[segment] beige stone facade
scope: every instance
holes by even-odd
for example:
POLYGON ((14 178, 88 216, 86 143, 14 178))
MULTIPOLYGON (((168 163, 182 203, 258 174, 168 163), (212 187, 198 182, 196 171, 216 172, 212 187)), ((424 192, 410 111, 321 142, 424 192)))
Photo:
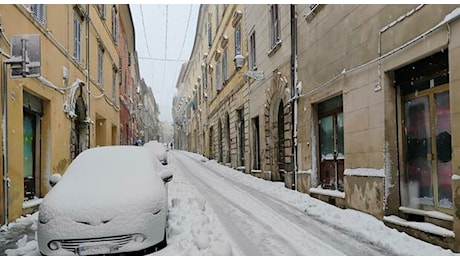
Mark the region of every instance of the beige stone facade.
MULTIPOLYGON (((457 70, 459 65, 460 25, 458 5, 343 5, 310 4, 306 5, 246 5, 235 8, 242 11, 245 27, 243 46, 247 47, 246 63, 239 73, 253 75, 247 79, 247 89, 238 94, 232 90, 244 84, 238 73, 219 91, 215 91, 216 65, 222 59, 219 52, 222 42, 218 39, 213 40, 206 58, 206 68, 215 69, 208 74, 208 99, 198 107, 207 113, 200 115, 205 138, 203 155, 234 166, 240 166, 238 152, 232 152, 229 161, 226 151, 226 120, 228 112, 231 127, 235 122, 234 110, 243 104, 245 157, 243 166, 246 172, 267 180, 284 181, 287 188, 293 188, 339 207, 355 209, 373 215, 388 225, 430 242, 460 252, 459 178, 460 153, 458 93, 459 76, 457 70), (440 232, 431 232, 417 228, 416 221, 439 227, 440 232)), ((205 5, 206 11, 201 25, 216 20, 216 5, 205 5)), ((230 128, 230 150, 238 149, 238 136, 230 128)), ((233 29, 230 24, 217 28, 217 37, 221 37, 233 29)), ((189 124, 189 144, 196 144, 190 137, 194 135, 193 124, 189 124)), ((231 4, 223 9, 223 18, 228 17, 231 4)), ((212 26, 212 36, 216 35, 216 21, 212 26)), ((233 44, 231 35, 227 44, 233 44)), ((200 117, 191 112, 191 117, 200 117)))
POLYGON ((458 15, 454 10, 458 5, 298 5, 298 36, 299 79, 303 84, 299 105, 298 129, 299 135, 299 169, 305 171, 312 186, 308 192, 315 197, 324 197, 322 190, 331 188, 338 191, 337 196, 345 198, 345 206, 371 214, 387 223, 427 241, 459 251, 458 232, 459 220, 457 202, 460 198, 455 192, 456 184, 451 177, 457 174, 457 150, 455 141, 458 137, 455 117, 457 108, 456 68, 458 61, 455 54, 459 37, 457 29, 460 23, 455 19, 445 20, 458 15), (413 221, 423 221, 444 228, 442 235, 419 230, 412 225, 413 221), (330 142, 324 139, 330 136, 326 130, 334 132, 333 147, 340 149, 333 151, 333 157, 325 152, 330 142), (335 165, 338 172, 329 176, 329 165, 335 165), (329 129, 323 129, 330 117, 334 120, 329 129), (324 114, 325 107, 332 108, 334 97, 338 104, 324 114), (435 217, 429 212, 438 212, 435 217))
POLYGON ((249 52, 254 53, 255 61, 250 61, 251 70, 262 72, 264 76, 261 80, 249 79, 249 101, 251 126, 250 135, 251 172, 267 180, 280 181, 285 181, 287 187, 292 188, 293 165, 292 154, 292 115, 290 103, 292 79, 291 70, 291 50, 290 5, 247 5, 247 27, 248 39, 252 34, 255 45, 249 52), (254 125, 258 123, 258 129, 254 125))
POLYGON ((244 5, 201 5, 197 26, 197 35, 190 59, 177 82, 178 94, 174 100, 175 107, 173 111, 176 128, 175 141, 182 147, 187 147, 189 151, 197 152, 217 161, 248 172, 250 167, 245 163, 250 159, 247 154, 248 148, 248 115, 249 111, 247 78, 243 74, 246 70, 246 62, 240 67, 236 67, 233 59, 238 55, 247 61, 247 50, 245 28, 244 5), (187 138, 187 145, 181 142, 184 131, 187 138))

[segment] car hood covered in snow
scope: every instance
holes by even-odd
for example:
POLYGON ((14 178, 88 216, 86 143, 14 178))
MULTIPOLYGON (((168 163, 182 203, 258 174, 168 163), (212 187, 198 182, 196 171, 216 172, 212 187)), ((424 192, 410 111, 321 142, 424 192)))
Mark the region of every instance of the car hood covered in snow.
POLYGON ((73 161, 60 181, 46 196, 40 207, 40 213, 51 218, 55 215, 62 217, 68 217, 76 221, 88 223, 95 225, 101 222, 108 221, 118 215, 137 214, 145 212, 154 212, 166 207, 166 190, 163 182, 157 173, 157 169, 146 148, 131 146, 112 146, 110 147, 100 147, 87 150, 82 153, 73 161))

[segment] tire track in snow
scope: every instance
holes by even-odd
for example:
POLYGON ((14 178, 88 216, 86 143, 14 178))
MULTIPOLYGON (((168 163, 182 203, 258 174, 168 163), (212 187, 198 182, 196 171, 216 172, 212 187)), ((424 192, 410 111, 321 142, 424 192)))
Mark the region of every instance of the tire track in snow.
MULTIPOLYGON (((189 183, 195 186, 196 190, 202 194, 203 196, 213 208, 213 210, 219 218, 223 226, 232 237, 233 242, 238 246, 240 250, 244 252, 245 255, 261 255, 262 253, 258 250, 257 246, 253 244, 249 238, 245 236, 240 236, 243 232, 239 227, 235 226, 233 222, 227 216, 232 212, 224 211, 219 207, 215 207, 215 201, 208 200, 209 194, 213 194, 216 192, 209 187, 201 182, 199 178, 195 177, 191 171, 184 164, 177 160, 177 164, 181 166, 183 174, 184 173, 190 174, 188 175, 184 174, 185 178, 189 181, 189 183)), ((212 199, 216 201, 216 198, 212 199)))
MULTIPOLYGON (((396 255, 395 253, 372 242, 356 233, 330 222, 325 221, 318 216, 312 216, 294 206, 290 205, 283 201, 267 193, 262 192, 240 182, 235 181, 224 174, 213 169, 201 162, 201 166, 205 168, 248 193, 252 195, 252 198, 256 199, 268 206, 275 212, 287 212, 288 214, 281 215, 292 224, 308 233, 313 234, 317 239, 328 242, 325 243, 332 245, 332 244, 339 245, 341 251, 347 255, 396 255)), ((199 163, 200 161, 184 153, 181 154, 199 163)))
MULTIPOLYGON (((197 183, 206 190, 198 189, 204 191, 203 195, 208 198, 213 206, 214 211, 219 214, 222 221, 228 223, 223 223, 230 232, 236 242, 246 254, 248 249, 257 255, 320 255, 327 251, 329 255, 343 255, 343 252, 334 248, 330 244, 320 240, 315 241, 314 245, 308 243, 308 241, 314 241, 312 234, 292 225, 285 225, 285 216, 281 215, 272 208, 267 206, 265 202, 258 199, 254 198, 252 192, 248 192, 241 189, 238 186, 230 185, 231 190, 219 190, 215 187, 211 187, 209 183, 204 181, 188 168, 180 160, 176 161, 190 174, 195 184, 197 183), (254 211, 258 214, 256 215, 241 205, 242 200, 254 211), (295 235, 294 239, 300 237, 304 240, 293 243, 293 234, 295 235), (238 232, 232 230, 236 224, 243 226, 238 227, 238 232), (277 225, 271 226, 269 220, 273 223, 283 223, 283 225, 277 225), (226 207, 230 206, 233 210, 224 210, 223 204, 226 207), (245 234, 244 239, 247 242, 241 243, 242 234, 245 234), (247 241, 253 244, 258 243, 256 245, 248 246, 247 241), (254 251, 254 246, 259 248, 258 252, 254 251), (235 217, 237 221, 230 221, 235 217), (229 195, 236 196, 238 198, 233 198, 229 195), (220 201, 228 203, 226 205, 220 202, 220 201), (228 197, 223 194, 228 192, 228 197), (259 217, 263 214, 263 218, 259 217)), ((201 169, 215 173, 212 169, 204 167, 203 163, 184 154, 175 153, 174 156, 181 157, 186 156, 187 160, 197 165, 201 171, 201 169)), ((215 177, 214 174, 206 176, 212 178, 227 182, 222 176, 215 177)), ((198 168, 191 167, 193 170, 198 168)))

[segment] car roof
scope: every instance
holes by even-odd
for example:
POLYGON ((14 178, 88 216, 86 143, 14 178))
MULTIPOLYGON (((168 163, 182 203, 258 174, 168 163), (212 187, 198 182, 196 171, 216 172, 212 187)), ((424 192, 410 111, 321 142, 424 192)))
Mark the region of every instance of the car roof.
POLYGON ((93 176, 96 174, 100 176, 113 177, 119 174, 126 174, 123 172, 130 172, 135 175, 145 174, 151 172, 154 165, 149 162, 149 154, 144 147, 130 146, 106 146, 102 147, 99 147, 88 149, 79 154, 75 160, 70 165, 65 174, 72 174, 77 171, 79 176, 84 175, 93 176))

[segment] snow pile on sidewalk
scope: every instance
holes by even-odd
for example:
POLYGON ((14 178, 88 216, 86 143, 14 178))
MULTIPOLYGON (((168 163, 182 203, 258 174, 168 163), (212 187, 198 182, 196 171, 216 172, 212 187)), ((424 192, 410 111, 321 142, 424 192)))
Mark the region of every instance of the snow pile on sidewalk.
POLYGON ((35 256, 40 255, 36 238, 36 234, 38 217, 38 212, 31 215, 28 215, 25 217, 22 216, 14 222, 11 223, 6 226, 5 225, 0 228, 0 255, 15 256, 35 256))
POLYGON ((180 169, 177 165, 169 165, 170 169, 175 173, 173 179, 168 188, 169 197, 168 243, 167 247, 150 255, 158 255, 169 256, 173 255, 192 256, 197 256, 201 255, 210 256, 220 256, 241 255, 237 247, 228 240, 226 234, 212 209, 207 203, 200 193, 183 177, 182 173, 179 173, 180 169))

